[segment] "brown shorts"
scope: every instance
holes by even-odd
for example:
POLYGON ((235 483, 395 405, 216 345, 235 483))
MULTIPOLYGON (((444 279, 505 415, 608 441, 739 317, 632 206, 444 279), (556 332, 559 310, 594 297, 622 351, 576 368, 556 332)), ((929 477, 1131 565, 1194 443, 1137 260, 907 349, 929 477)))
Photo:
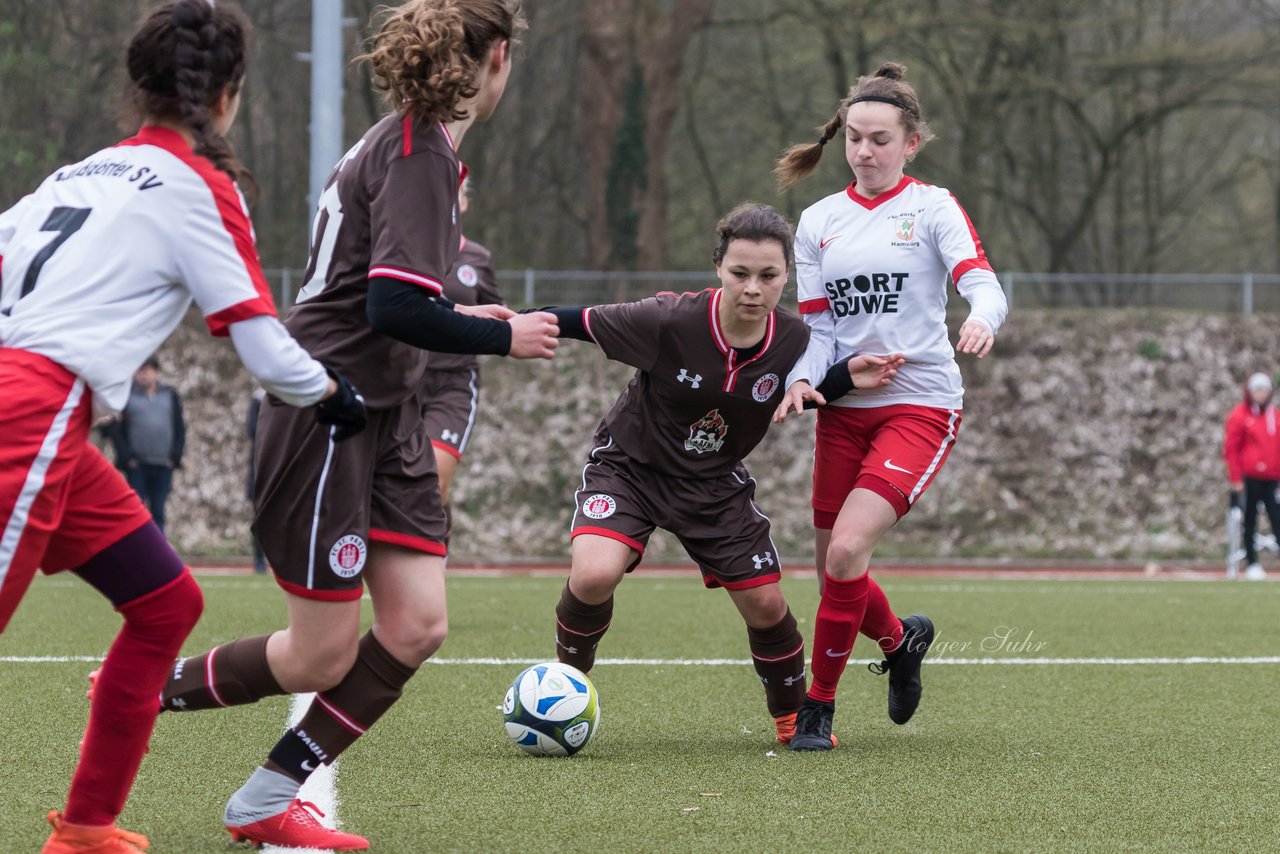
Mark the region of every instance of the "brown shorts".
POLYGON ((317 424, 313 410, 290 407, 271 397, 262 408, 257 428, 254 531, 283 589, 308 599, 345 600, 360 598, 369 541, 390 543, 434 555, 445 555, 446 522, 440 498, 437 470, 416 396, 395 409, 370 410, 366 429, 342 443, 331 442, 329 429, 317 424))
POLYGON ((432 445, 458 458, 463 454, 476 421, 479 401, 480 376, 478 368, 471 369, 426 371, 420 389, 422 416, 432 445))
POLYGON ((674 534, 700 569, 706 586, 745 589, 779 582, 781 571, 780 559, 770 536, 770 522, 754 502, 755 481, 741 464, 728 475, 712 478, 676 478, 660 474, 633 462, 608 436, 598 435, 583 474, 582 486, 575 494, 576 507, 570 538, 590 533, 623 542, 640 553, 628 571, 640 563, 649 536, 658 526, 674 534))

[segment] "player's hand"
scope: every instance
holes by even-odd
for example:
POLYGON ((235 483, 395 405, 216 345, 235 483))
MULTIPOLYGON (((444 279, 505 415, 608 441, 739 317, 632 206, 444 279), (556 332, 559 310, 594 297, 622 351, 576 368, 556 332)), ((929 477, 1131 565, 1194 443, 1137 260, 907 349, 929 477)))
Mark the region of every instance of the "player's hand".
POLYGON ((896 376, 898 370, 905 361, 904 354, 898 353, 887 356, 857 355, 849 360, 848 369, 855 389, 873 389, 887 386, 896 376))
POLYGON ((812 401, 819 406, 826 405, 825 397, 804 380, 799 380, 790 386, 776 410, 772 420, 775 424, 784 422, 792 410, 798 414, 802 412, 806 401, 812 401))
POLYGON ((316 420, 322 425, 333 427, 332 436, 334 441, 341 442, 361 432, 366 427, 368 416, 364 398, 351 383, 331 368, 325 368, 333 382, 334 390, 320 401, 316 406, 316 420))
POLYGON ((506 320, 511 326, 511 345, 508 355, 513 358, 526 359, 552 359, 558 346, 559 327, 555 315, 545 312, 535 312, 527 314, 515 314, 506 320))
POLYGON ((487 304, 471 306, 455 305, 454 309, 457 313, 478 317, 500 320, 507 320, 515 315, 514 311, 504 305, 494 304, 487 304))
POLYGON ((972 354, 980 358, 984 357, 991 349, 994 343, 995 336, 985 324, 975 320, 966 320, 960 327, 956 349, 958 353, 972 354))

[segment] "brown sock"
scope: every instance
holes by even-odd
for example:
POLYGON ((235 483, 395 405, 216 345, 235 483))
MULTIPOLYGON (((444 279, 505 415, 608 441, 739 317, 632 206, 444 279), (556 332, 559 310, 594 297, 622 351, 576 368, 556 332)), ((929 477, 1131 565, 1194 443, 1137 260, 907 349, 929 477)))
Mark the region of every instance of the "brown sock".
POLYGON ((764 629, 748 628, 749 644, 755 669, 764 685, 767 707, 773 717, 797 712, 805 699, 805 670, 804 643, 795 619, 789 609, 782 620, 772 627, 764 629))
POLYGON ((234 641, 215 648, 204 654, 178 660, 172 670, 161 694, 162 710, 191 711, 240 705, 255 702, 263 698, 287 693, 280 686, 271 672, 267 660, 266 648, 269 634, 234 641))
POLYGON ((557 655, 559 661, 575 667, 587 674, 593 665, 598 644, 603 635, 610 625, 614 600, 612 595, 605 602, 595 605, 584 603, 571 592, 567 581, 556 609, 557 628, 556 633, 557 655))
POLYGON ((331 689, 317 694, 301 721, 283 736, 271 753, 266 767, 283 772, 302 782, 321 763, 330 764, 389 709, 401 697, 404 686, 418 669, 404 664, 392 656, 369 630, 360 640, 355 664, 338 685, 331 689))

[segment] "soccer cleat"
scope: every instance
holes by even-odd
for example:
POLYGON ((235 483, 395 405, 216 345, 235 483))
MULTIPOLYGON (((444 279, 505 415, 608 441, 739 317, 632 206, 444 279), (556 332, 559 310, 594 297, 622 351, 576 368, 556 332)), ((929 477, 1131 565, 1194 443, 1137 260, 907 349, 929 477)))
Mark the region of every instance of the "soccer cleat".
POLYGON ((833 749, 837 742, 831 731, 835 702, 823 703, 807 697, 795 717, 794 732, 789 742, 789 749, 793 751, 823 751, 833 749))
POLYGON ((1252 581, 1260 581, 1267 579, 1267 574, 1264 568, 1259 563, 1251 563, 1246 568, 1244 574, 1244 579, 1252 581))
POLYGON ((338 850, 365 850, 369 848, 368 840, 360 836, 324 827, 315 816, 325 816, 315 804, 295 799, 283 813, 240 826, 226 826, 234 842, 245 842, 259 847, 265 844, 287 847, 338 850))
POLYGON ((47 818, 54 829, 41 850, 41 854, 136 854, 149 848, 149 840, 144 835, 123 830, 114 825, 104 826, 85 826, 66 823, 58 811, 50 811, 47 818))
MULTIPOLYGON (((788 746, 791 742, 795 733, 797 712, 781 715, 774 717, 774 721, 777 734, 777 739, 778 743, 788 746)), ((832 747, 838 745, 838 739, 834 734, 831 735, 832 747)))
POLYGON ((920 668, 935 635, 933 623, 924 615, 913 615, 901 620, 904 629, 903 638, 897 649, 888 655, 882 663, 868 665, 869 670, 879 675, 889 673, 888 713, 891 720, 898 725, 907 723, 916 711, 922 695, 920 668))

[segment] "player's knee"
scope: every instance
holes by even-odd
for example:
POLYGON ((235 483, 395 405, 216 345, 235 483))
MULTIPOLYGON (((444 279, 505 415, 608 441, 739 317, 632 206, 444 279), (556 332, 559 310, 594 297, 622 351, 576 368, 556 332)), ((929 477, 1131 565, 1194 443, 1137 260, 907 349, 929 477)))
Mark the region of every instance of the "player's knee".
POLYGON ((593 604, 603 601, 612 595, 622 577, 615 567, 599 564, 588 560, 575 563, 571 572, 570 587, 575 596, 584 601, 593 604))
POLYGON ((391 655, 404 663, 415 666, 433 655, 444 643, 448 634, 447 612, 442 609, 436 610, 402 610, 379 621, 377 625, 377 637, 379 642, 391 655))
POLYGON ((853 531, 833 537, 828 548, 826 572, 836 578, 853 577, 864 570, 876 543, 873 537, 861 531, 853 531))
POLYGON ((334 655, 322 659, 316 658, 308 662, 304 680, 309 684, 305 690, 314 691, 323 691, 330 690, 340 684, 355 664, 358 649, 352 644, 348 648, 338 651, 334 655))
POLYGON ((190 634, 203 612, 203 595, 200 587, 188 571, 184 571, 177 579, 153 594, 144 595, 134 602, 124 605, 120 609, 129 625, 136 631, 142 631, 180 642, 190 634))

